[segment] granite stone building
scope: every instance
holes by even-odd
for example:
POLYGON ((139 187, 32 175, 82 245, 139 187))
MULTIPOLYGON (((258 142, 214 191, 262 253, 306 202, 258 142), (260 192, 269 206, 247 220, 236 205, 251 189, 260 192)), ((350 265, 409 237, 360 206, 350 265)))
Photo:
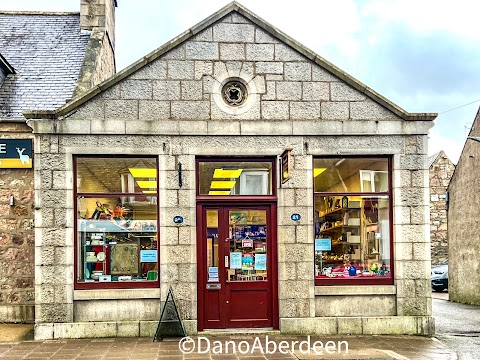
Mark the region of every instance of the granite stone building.
POLYGON ((168 289, 172 287, 187 333, 193 334, 209 329, 244 328, 277 329, 286 334, 433 334, 434 323, 431 314, 429 221, 429 177, 427 157, 427 135, 437 114, 407 112, 241 6, 234 2, 92 89, 55 110, 24 111, 35 138, 35 247, 36 339, 153 335, 168 289))
MULTIPOLYGON (((81 0, 82 13, 8 12, 0 11, 0 264, 0 322, 33 322, 35 318, 35 286, 34 259, 35 255, 34 224, 34 174, 32 144, 34 136, 22 113, 25 109, 52 110, 62 106, 73 97, 80 94, 115 73, 114 50, 114 3, 110 1, 91 1, 81 0)), ((65 221, 65 209, 58 209, 52 215, 58 225, 65 221)), ((60 255, 51 252, 52 259, 60 255)))
POLYGON ((430 202, 430 233, 431 249, 432 265, 442 264, 448 258, 447 207, 446 195, 449 183, 455 168, 455 166, 443 150, 428 158, 429 164, 430 202))
POLYGON ((476 305, 480 305, 480 263, 478 259, 478 254, 480 250, 478 213, 479 193, 480 188, 478 170, 478 164, 480 157, 480 109, 476 115, 448 188, 448 236, 449 246, 448 250, 449 266, 449 300, 456 302, 476 305))

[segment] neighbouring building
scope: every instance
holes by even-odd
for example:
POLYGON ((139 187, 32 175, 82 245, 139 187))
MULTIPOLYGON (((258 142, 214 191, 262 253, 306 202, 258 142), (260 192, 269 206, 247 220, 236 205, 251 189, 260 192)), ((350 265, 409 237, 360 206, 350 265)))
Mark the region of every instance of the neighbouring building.
POLYGON ((168 289, 173 289, 182 319, 189 335, 209 329, 244 328, 278 329, 284 334, 432 334, 430 278, 428 132, 437 114, 407 112, 234 2, 91 90, 53 111, 35 110, 23 112, 35 136, 35 247, 36 339, 79 337, 153 336, 168 289))
POLYGON ((477 206, 480 202, 480 176, 479 172, 480 162, 480 109, 476 116, 448 187, 448 230, 449 288, 449 300, 456 302, 476 305, 480 305, 480 263, 478 256, 480 249, 480 226, 477 206))
MULTIPOLYGON (((82 13, 12 12, 0 11, 0 265, 0 322, 34 322, 35 291, 34 182, 34 151, 32 129, 27 126, 22 111, 27 109, 52 110, 62 106, 73 97, 79 95, 115 73, 114 52, 114 3, 110 1, 91 1, 81 0, 82 13)), ((65 221, 65 208, 49 213, 49 218, 37 219, 37 223, 52 221, 61 226, 65 221)), ((57 181, 55 176, 44 180, 38 187, 57 181)), ((52 251, 50 257, 52 261, 62 255, 52 251)))
POLYGON ((455 166, 443 150, 429 157, 430 203, 430 228, 431 256, 433 265, 441 264, 448 259, 447 212, 447 204, 446 197, 448 184, 455 169, 455 166))

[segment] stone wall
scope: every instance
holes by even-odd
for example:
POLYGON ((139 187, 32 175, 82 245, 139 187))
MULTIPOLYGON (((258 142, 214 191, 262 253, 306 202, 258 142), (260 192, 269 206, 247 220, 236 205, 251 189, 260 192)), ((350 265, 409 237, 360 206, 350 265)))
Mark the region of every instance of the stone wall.
MULTIPOLYGON (((33 188, 34 176, 33 169, 0 169, 0 311, 0 321, 19 322, 34 322, 34 306, 35 302, 34 287, 34 197, 33 188), (12 194, 14 198, 14 205, 10 206, 9 201, 12 194)), ((31 131, 25 124, 0 122, 0 138, 19 138, 25 139, 33 138, 31 131)))
POLYGON ((96 30, 100 29, 107 32, 114 48, 115 38, 115 6, 116 0, 80 0, 80 12, 81 30, 96 30))
MULTIPOLYGON (((480 249, 480 224, 479 220, 480 188, 480 177, 478 173, 480 166, 480 143, 473 140, 468 139, 463 150, 448 189, 449 193, 448 220, 448 235, 449 247, 448 251, 449 267, 449 297, 451 301, 469 304, 480 305, 480 263, 479 259, 480 249)), ((469 136, 480 136, 480 112, 478 112, 469 136)))
POLYGON ((114 74, 116 70, 115 65, 115 0, 81 0, 80 26, 82 30, 87 30, 91 31, 89 42, 86 49, 84 58, 75 89, 73 97, 77 96, 85 92, 114 74))
POLYGON ((103 30, 94 30, 91 35, 85 53, 85 55, 74 92, 73 97, 78 96, 90 89, 115 73, 115 64, 114 51, 109 40, 107 33, 103 30))
MULTIPOLYGON (((384 303, 377 316, 409 317, 412 333, 431 333, 430 263, 427 149, 427 135, 431 121, 406 121, 354 88, 236 12, 232 12, 194 36, 167 51, 125 78, 109 80, 110 87, 58 119, 36 121, 31 124, 37 136, 36 151, 37 221, 36 252, 37 323, 53 330, 53 323, 68 323, 74 320, 73 272, 74 212, 72 155, 77 154, 101 154, 158 155, 160 166, 160 298, 164 300, 169 286, 173 287, 182 316, 196 331, 197 303, 195 156, 278 156, 287 148, 291 148, 293 165, 290 180, 278 189, 277 217, 279 317, 282 331, 288 332, 298 326, 315 331, 310 321, 338 321, 327 314, 316 314, 316 300, 314 281, 313 182, 313 156, 330 155, 391 155, 393 159, 393 205, 395 290, 387 296, 377 293, 371 294, 370 300, 384 303), (222 101, 221 85, 230 78, 243 80, 249 92, 246 106, 233 110, 222 101), (177 166, 179 160, 183 166, 183 186, 179 188, 177 166), (185 222, 176 226, 171 220, 174 215, 181 215, 185 222), (291 222, 291 213, 301 214, 301 221, 291 222), (64 279, 65 283, 54 282, 53 271, 64 279)), ((351 296, 335 297, 337 308, 351 307, 351 296)))
POLYGON ((447 220, 446 191, 452 175, 456 167, 442 150, 439 154, 435 155, 435 161, 431 164, 429 174, 430 180, 430 227, 431 249, 432 264, 440 264, 448 259, 448 245, 447 220))

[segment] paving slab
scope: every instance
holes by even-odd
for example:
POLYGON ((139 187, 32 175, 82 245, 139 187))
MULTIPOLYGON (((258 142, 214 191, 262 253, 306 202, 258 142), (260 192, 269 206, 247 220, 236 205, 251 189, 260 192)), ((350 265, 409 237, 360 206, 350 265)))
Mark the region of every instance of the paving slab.
POLYGON ((303 360, 320 359, 397 359, 402 360, 415 359, 440 360, 457 359, 456 354, 435 338, 415 336, 312 336, 252 335, 248 336, 222 335, 223 336, 193 337, 179 342, 180 338, 154 342, 150 338, 68 339, 37 341, 32 340, 7 342, 2 339, 0 343, 0 359, 55 359, 59 360, 82 359, 125 359, 154 360, 158 359, 171 360, 193 360, 200 359, 223 360, 272 360, 299 359, 303 360), (186 353, 182 353, 180 346, 186 353))
POLYGON ((16 342, 26 340, 33 340, 34 336, 34 324, 10 324, 0 323, 0 342, 16 342))

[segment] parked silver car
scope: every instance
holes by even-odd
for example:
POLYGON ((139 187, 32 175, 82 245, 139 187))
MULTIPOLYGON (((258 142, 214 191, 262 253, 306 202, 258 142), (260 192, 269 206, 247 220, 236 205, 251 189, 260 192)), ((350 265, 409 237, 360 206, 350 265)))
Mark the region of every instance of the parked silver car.
POLYGON ((446 289, 448 289, 448 260, 446 260, 440 265, 436 265, 432 266, 431 273, 431 285, 433 290, 436 291, 442 291, 446 289))

